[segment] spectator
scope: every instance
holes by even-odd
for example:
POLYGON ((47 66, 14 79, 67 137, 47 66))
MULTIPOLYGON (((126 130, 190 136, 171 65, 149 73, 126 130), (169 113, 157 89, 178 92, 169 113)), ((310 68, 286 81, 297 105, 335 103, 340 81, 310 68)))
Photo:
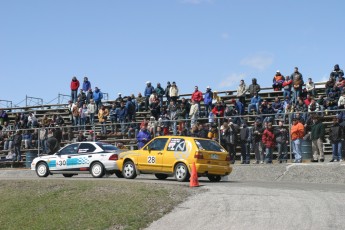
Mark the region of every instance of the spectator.
POLYGON ((234 164, 235 162, 236 157, 236 153, 237 135, 240 127, 233 123, 231 119, 229 119, 229 122, 224 122, 221 131, 221 142, 222 144, 228 152, 229 154, 231 163, 234 164))
POLYGON ((342 106, 340 105, 345 105, 345 91, 343 92, 342 93, 342 94, 339 99, 338 102, 338 107, 342 106))
POLYGON ((86 94, 86 103, 89 104, 93 98, 93 93, 92 89, 89 89, 86 94))
POLYGON ((242 126, 242 127, 240 130, 240 136, 241 150, 241 154, 242 160, 241 164, 250 164, 250 145, 252 141, 252 129, 248 127, 246 123, 245 122, 242 126))
POLYGON ((62 139, 62 130, 58 127, 54 129, 53 130, 53 137, 56 138, 57 142, 57 147, 58 147, 57 151, 60 147, 60 146, 62 139))
POLYGON ((90 129, 89 134, 87 138, 87 141, 95 141, 96 140, 95 137, 94 132, 95 131, 91 130, 90 129))
POLYGON ((76 77, 74 76, 72 79, 70 86, 71 90, 71 98, 72 102, 76 102, 77 100, 77 95, 78 89, 80 85, 80 84, 76 77))
POLYGON ((213 110, 212 108, 212 113, 218 118, 223 118, 224 116, 224 108, 222 104, 220 103, 222 102, 217 102, 216 106, 214 106, 213 110))
POLYGON ((92 91, 91 84, 91 82, 87 79, 89 78, 85 76, 83 82, 82 89, 85 94, 90 90, 92 91))
POLYGON ((272 162, 272 160, 273 150, 276 144, 275 141, 275 136, 273 131, 273 127, 271 122, 267 122, 267 127, 264 131, 262 135, 262 142, 265 147, 266 152, 265 163, 271 164, 272 162))
POLYGON ((33 113, 30 112, 28 117, 28 121, 27 126, 30 128, 34 128, 38 127, 38 121, 36 117, 33 113))
POLYGON ((138 149, 140 149, 147 143, 151 140, 151 135, 149 131, 147 130, 148 124, 146 123, 143 125, 142 125, 140 130, 137 136, 138 145, 138 149))
POLYGON ((313 81, 312 82, 312 78, 308 78, 308 82, 306 84, 305 88, 308 95, 312 95, 314 97, 316 96, 315 85, 313 81))
POLYGON ((56 122, 58 126, 61 126, 65 124, 63 123, 65 123, 63 118, 61 114, 60 115, 59 114, 56 122))
POLYGON ((307 96, 305 100, 304 99, 304 104, 308 107, 310 105, 312 98, 310 94, 307 94, 307 96))
POLYGON ((167 85, 165 89, 165 95, 167 99, 167 105, 171 104, 170 103, 170 89, 171 85, 169 80, 167 83, 167 85))
POLYGON ((118 108, 117 108, 115 103, 114 103, 111 108, 109 112, 109 117, 110 117, 112 134, 115 134, 116 132, 117 115, 118 111, 117 113, 118 108))
POLYGON ((185 129, 186 125, 185 127, 185 121, 186 123, 185 119, 187 112, 185 106, 185 104, 181 103, 178 107, 177 114, 177 118, 179 123, 179 127, 178 129, 181 134, 185 129))
POLYGON ((294 103, 296 103, 298 98, 299 98, 302 92, 302 87, 304 83, 302 74, 299 72, 298 67, 295 67, 294 71, 295 72, 291 74, 290 78, 292 79, 293 83, 292 92, 293 90, 293 99, 294 103))
POLYGON ((152 86, 150 81, 147 81, 146 83, 146 87, 144 91, 145 101, 145 110, 148 111, 149 107, 149 99, 154 90, 154 87, 152 86))
POLYGON ((334 162, 338 161, 338 162, 342 161, 342 143, 344 139, 344 127, 340 126, 339 122, 340 120, 339 118, 335 117, 334 116, 332 126, 330 127, 329 136, 330 143, 332 144, 332 160, 329 162, 334 162))
MULTIPOLYGON (((181 104, 184 104, 184 108, 186 109, 186 114, 184 119, 188 119, 189 119, 189 115, 191 107, 191 104, 187 101, 189 100, 186 100, 183 96, 181 99, 181 104)), ((186 120, 185 124, 189 127, 189 123, 188 120, 186 120)))
POLYGON ((177 106, 174 100, 172 99, 169 104, 167 109, 169 116, 169 118, 172 123, 173 136, 174 135, 178 134, 177 133, 177 106))
POLYGON ((109 114, 109 110, 104 106, 101 106, 101 108, 98 113, 98 119, 101 124, 101 134, 107 134, 106 122, 108 118, 109 114))
POLYGON ((149 108, 151 104, 155 102, 158 98, 157 94, 155 90, 153 90, 152 93, 149 98, 149 108))
POLYGON ((212 123, 211 128, 208 133, 207 136, 209 139, 213 140, 218 141, 218 131, 217 124, 213 124, 212 123))
POLYGON ((151 117, 152 115, 157 121, 159 118, 161 109, 160 104, 160 100, 158 98, 154 98, 156 99, 151 103, 149 108, 151 113, 151 117))
POLYGON ((87 105, 87 110, 89 117, 90 125, 94 125, 94 118, 96 111, 96 106, 92 98, 90 101, 90 104, 87 105))
POLYGON ((82 104, 84 105, 79 109, 80 121, 79 123, 82 129, 85 130, 86 128, 86 121, 88 114, 88 110, 86 104, 82 104))
POLYGON ((47 139, 48 130, 43 126, 41 126, 39 130, 39 137, 40 145, 42 149, 42 154, 46 154, 48 152, 46 143, 47 139))
POLYGON ((16 156, 16 158, 14 158, 14 162, 15 161, 17 160, 18 162, 22 160, 21 156, 21 152, 22 136, 22 132, 21 130, 17 130, 15 135, 14 136, 13 145, 14 143, 14 149, 16 156))
POLYGON ((138 133, 140 129, 139 123, 137 123, 135 119, 129 124, 128 131, 128 139, 130 139, 134 137, 135 138, 136 138, 138 133))
POLYGON ((252 79, 252 84, 250 84, 247 91, 249 91, 250 95, 250 97, 254 97, 255 93, 257 94, 259 93, 261 89, 259 84, 257 84, 257 79, 255 78, 252 79))
POLYGON ((280 116, 283 112, 283 103, 280 101, 279 97, 275 97, 275 99, 273 103, 272 104, 272 108, 275 114, 275 120, 279 119, 280 116))
POLYGON ((246 93, 246 85, 243 79, 239 81, 241 82, 240 83, 237 89, 237 96, 238 100, 242 103, 245 108, 246 104, 246 99, 245 101, 246 93))
POLYGON ((202 94, 202 92, 198 90, 198 86, 195 86, 195 89, 193 93, 192 92, 191 100, 195 101, 193 102, 198 106, 198 110, 200 113, 200 103, 203 97, 202 94))
MULTIPOLYGON (((338 79, 338 81, 336 81, 335 86, 336 87, 342 92, 345 85, 345 79, 341 76, 339 76, 338 79)), ((334 91, 334 88, 333 89, 334 91)))
POLYGON ((274 91, 280 91, 282 89, 282 85, 285 79, 283 75, 282 76, 279 70, 277 70, 275 76, 273 78, 273 83, 272 88, 273 86, 274 91))
POLYGON ((132 98, 131 97, 127 97, 127 101, 125 107, 126 105, 128 122, 132 122, 133 119, 134 121, 136 114, 135 109, 135 105, 132 101, 132 98))
POLYGON ((295 163, 300 163, 302 162, 301 149, 301 142, 304 135, 304 125, 299 122, 298 118, 293 118, 293 122, 290 133, 291 134, 292 146, 293 153, 295 156, 294 164, 295 163))
POLYGON ((189 135, 192 137, 199 137, 199 132, 198 125, 197 124, 193 124, 191 127, 191 130, 189 135))
POLYGON ((308 107, 308 111, 309 113, 312 112, 316 112, 320 111, 320 105, 313 99, 312 98, 311 102, 308 107))
POLYGON ((118 96, 115 100, 116 105, 117 107, 121 105, 120 104, 123 100, 122 94, 120 93, 118 93, 118 96))
POLYGON ((5 123, 3 122, 8 122, 9 120, 8 115, 5 110, 0 110, 0 125, 2 125, 5 123))
POLYGON ((283 91, 283 98, 289 97, 288 98, 290 99, 291 98, 291 94, 292 80, 289 76, 286 76, 284 82, 282 83, 283 91))
POLYGON ((79 126, 79 119, 80 115, 79 112, 79 108, 77 104, 77 102, 75 102, 73 107, 72 108, 73 121, 74 129, 77 130, 78 130, 78 127, 76 126, 79 126))
POLYGON ((175 103, 176 104, 179 97, 179 90, 175 82, 172 82, 172 84, 170 88, 170 99, 174 101, 175 103))
POLYGON ((96 86, 93 94, 93 99, 95 103, 96 107, 96 111, 94 112, 98 113, 99 108, 102 106, 103 92, 102 94, 101 90, 97 87, 96 86))
POLYGON ((338 64, 337 63, 334 67, 334 69, 331 73, 330 75, 334 80, 335 82, 340 76, 343 77, 344 75, 344 74, 343 70, 340 69, 338 64))
POLYGON ((249 105, 248 106, 248 115, 250 114, 252 109, 254 108, 254 110, 257 114, 259 111, 259 107, 261 103, 261 97, 257 94, 259 93, 255 92, 253 98, 252 96, 251 101, 249 105))
POLYGON ((191 119, 191 126, 195 125, 197 121, 199 112, 199 108, 197 104, 195 103, 193 99, 191 100, 191 104, 192 102, 189 114, 189 116, 191 119))
POLYGON ((277 147, 278 149, 277 159, 279 163, 286 162, 287 162, 287 149, 289 142, 289 134, 288 129, 284 127, 284 125, 283 121, 279 121, 278 126, 275 131, 275 135, 277 147))
POLYGON ((326 90, 325 91, 326 96, 332 91, 336 83, 335 79, 331 76, 330 76, 328 81, 326 82, 325 87, 326 90))
MULTIPOLYGON (((295 112, 298 112, 302 116, 305 121, 307 118, 308 107, 302 99, 301 98, 297 101, 299 102, 295 105, 295 112)), ((310 103, 312 102, 311 100, 310 103)))
POLYGON ((209 127, 207 125, 209 124, 198 124, 198 137, 203 138, 208 138, 209 127))
POLYGON ((82 105, 86 103, 86 101, 87 97, 83 90, 84 89, 80 89, 80 93, 79 93, 77 98, 80 103, 81 103, 80 108, 81 106, 82 105))
POLYGON ((126 129, 126 121, 127 113, 127 109, 123 100, 120 104, 120 106, 118 110, 117 109, 118 113, 117 116, 121 126, 121 134, 124 135, 125 135, 126 129))
POLYGON ((213 97, 213 93, 210 87, 211 86, 207 86, 206 91, 204 95, 204 104, 206 113, 205 115, 207 118, 209 113, 212 109, 212 103, 213 97))
POLYGON ((156 117, 151 116, 148 122, 148 124, 147 128, 151 135, 155 136, 157 126, 157 122, 155 118, 156 117))
POLYGON ((87 140, 87 139, 84 135, 82 131, 80 131, 77 137, 77 142, 83 142, 87 140))
POLYGON ((167 113, 168 112, 163 112, 160 116, 159 120, 158 118, 159 125, 162 129, 163 133, 164 136, 169 134, 170 121, 169 116, 167 113))
POLYGON ((139 91, 137 98, 136 96, 136 99, 137 103, 136 112, 140 112, 145 105, 145 99, 139 91))
POLYGON ((163 105, 163 98, 165 94, 165 90, 162 88, 160 83, 157 83, 157 88, 156 86, 155 90, 157 94, 157 96, 160 102, 160 107, 164 106, 163 105))
POLYGON ((318 162, 319 159, 321 161, 319 162, 324 162, 323 141, 324 143, 325 135, 325 127, 323 123, 320 120, 317 114, 314 114, 312 117, 313 124, 311 127, 311 136, 312 144, 313 158, 312 162, 318 162))

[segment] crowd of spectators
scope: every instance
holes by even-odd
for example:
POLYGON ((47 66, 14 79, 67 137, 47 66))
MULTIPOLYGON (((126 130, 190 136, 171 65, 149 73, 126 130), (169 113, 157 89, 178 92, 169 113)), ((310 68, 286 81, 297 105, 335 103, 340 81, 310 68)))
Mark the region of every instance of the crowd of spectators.
MULTIPOLYGON (((107 135, 120 133, 130 139, 137 138, 139 147, 144 144, 146 139, 161 135, 187 135, 213 139, 220 142, 228 151, 233 162, 235 161, 236 147, 241 145, 241 162, 245 164, 250 162, 250 152, 255 151, 255 163, 272 163, 272 151, 277 147, 278 154, 277 158, 279 162, 285 162, 287 158, 287 151, 290 137, 295 136, 286 127, 290 124, 294 125, 296 121, 303 126, 303 135, 299 134, 296 142, 293 138, 291 146, 295 155, 295 163, 300 162, 300 142, 307 133, 310 137, 315 124, 322 123, 320 116, 334 113, 342 133, 338 139, 343 140, 343 122, 345 118, 345 112, 337 112, 345 107, 344 74, 339 65, 335 65, 329 79, 326 83, 324 95, 318 95, 311 77, 305 84, 302 74, 296 66, 292 74, 284 76, 278 69, 273 78, 272 88, 276 91, 283 91, 283 97, 276 96, 273 101, 259 97, 261 88, 256 78, 253 78, 251 84, 247 87, 244 80, 240 81, 235 98, 226 103, 208 85, 203 93, 196 85, 190 99, 180 96, 177 83, 168 81, 164 89, 159 82, 155 87, 147 80, 143 94, 123 96, 120 92, 112 105, 106 106, 102 104, 103 94, 97 86, 92 90, 90 81, 85 76, 81 88, 77 76, 72 78, 70 87, 71 91, 71 99, 68 104, 68 109, 73 127, 69 128, 64 127, 64 118, 60 115, 53 115, 49 119, 46 114, 38 120, 33 113, 17 113, 12 125, 10 125, 6 111, 0 111, 1 134, 0 140, 4 150, 10 150, 15 148, 15 140, 16 130, 38 128, 21 133, 21 145, 25 148, 37 148, 39 139, 43 153, 49 152, 47 141, 49 137, 53 137, 57 130, 61 133, 58 142, 65 140, 72 140, 74 131, 80 132, 77 139, 86 140, 81 134, 94 127, 96 117, 101 126, 100 135, 107 135), (150 118, 141 122, 136 122, 136 114, 140 112, 150 112, 150 118), (246 97, 249 93, 251 101, 246 105, 246 97), (243 115, 247 115, 248 120, 243 119, 243 115), (254 125, 249 125, 252 119, 254 125)), ((314 154, 313 161, 323 161, 324 157, 321 149, 325 133, 314 143, 312 136, 313 150, 314 154)), ((336 148, 341 149, 341 143, 331 140, 334 154, 336 148)), ((336 152, 332 160, 337 161, 341 160, 336 152)))

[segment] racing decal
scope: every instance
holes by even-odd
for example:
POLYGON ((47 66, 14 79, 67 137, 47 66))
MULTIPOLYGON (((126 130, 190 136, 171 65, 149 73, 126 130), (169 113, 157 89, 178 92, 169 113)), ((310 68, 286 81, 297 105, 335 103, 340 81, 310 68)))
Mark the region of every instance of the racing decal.
POLYGON ((174 156, 176 160, 183 159, 187 159, 189 156, 192 150, 192 143, 183 139, 175 138, 177 139, 171 139, 171 142, 169 143, 170 149, 168 146, 168 150, 172 150, 174 151, 174 156), (175 145, 173 146, 172 147, 172 142, 175 145))
POLYGON ((56 160, 48 160, 48 167, 52 168, 56 167, 56 160))
POLYGON ((156 162, 156 157, 154 156, 148 156, 147 161, 149 164, 155 164, 156 162))

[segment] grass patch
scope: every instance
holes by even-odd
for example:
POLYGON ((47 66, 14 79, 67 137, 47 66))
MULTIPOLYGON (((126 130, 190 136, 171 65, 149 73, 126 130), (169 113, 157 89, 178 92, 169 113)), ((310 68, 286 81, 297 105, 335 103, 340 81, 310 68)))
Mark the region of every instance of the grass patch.
POLYGON ((173 207, 185 200, 193 191, 188 188, 186 184, 180 185, 135 183, 104 180, 95 181, 61 180, 16 180, 12 181, 0 181, 0 195, 1 199, 0 214, 0 223, 1 229, 138 229, 146 227, 150 223, 158 219, 173 209, 173 207))

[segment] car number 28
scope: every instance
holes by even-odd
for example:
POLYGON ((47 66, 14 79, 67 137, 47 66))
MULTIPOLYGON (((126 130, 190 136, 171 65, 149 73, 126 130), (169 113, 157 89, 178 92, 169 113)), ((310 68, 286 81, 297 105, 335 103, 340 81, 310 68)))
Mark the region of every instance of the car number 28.
POLYGON ((156 159, 155 156, 148 156, 147 161, 149 164, 155 164, 156 163, 156 159))

